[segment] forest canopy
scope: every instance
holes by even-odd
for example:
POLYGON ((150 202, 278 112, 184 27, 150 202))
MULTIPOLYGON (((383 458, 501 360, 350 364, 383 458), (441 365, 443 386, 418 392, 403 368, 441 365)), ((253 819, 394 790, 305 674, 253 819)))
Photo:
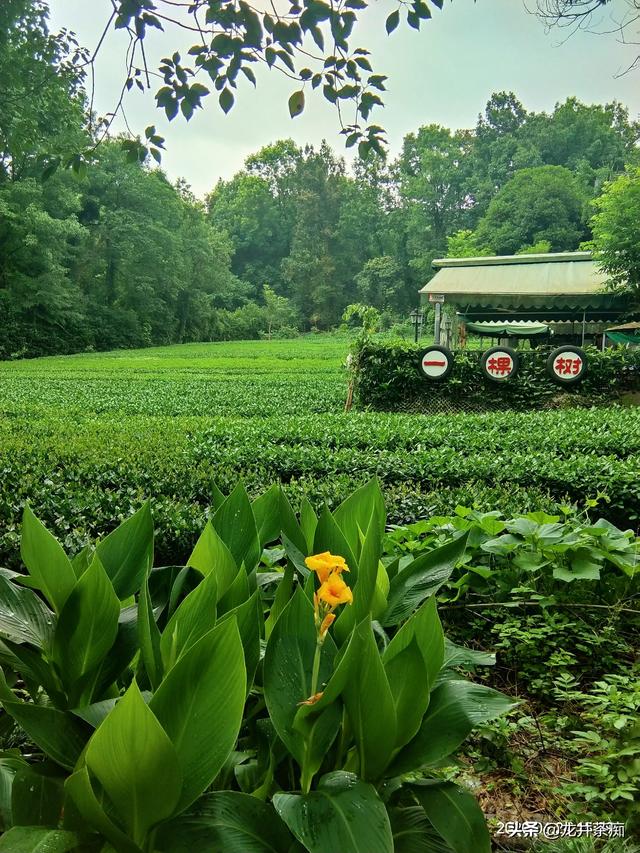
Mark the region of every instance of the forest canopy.
POLYGON ((352 169, 326 144, 302 147, 287 139, 278 140, 247 158, 244 168, 228 181, 220 181, 203 200, 197 199, 183 181, 171 182, 152 157, 132 158, 120 138, 100 140, 87 94, 84 72, 72 59, 79 49, 71 33, 49 33, 46 4, 37 0, 11 0, 1 8, 0 83, 6 95, 0 107, 0 353, 4 357, 190 341, 296 334, 296 330, 335 327, 348 304, 371 304, 391 318, 405 315, 416 305, 417 291, 433 275, 432 260, 442 255, 574 250, 593 238, 591 218, 598 209, 596 233, 611 243, 626 220, 598 202, 609 183, 626 174, 625 197, 635 197, 638 178, 640 126, 620 103, 586 105, 571 97, 548 113, 529 111, 513 92, 494 93, 472 129, 454 131, 428 122, 405 136, 399 156, 356 158, 352 169), (88 165, 79 159, 87 149, 93 152, 88 165), (64 160, 76 168, 53 168, 64 160))

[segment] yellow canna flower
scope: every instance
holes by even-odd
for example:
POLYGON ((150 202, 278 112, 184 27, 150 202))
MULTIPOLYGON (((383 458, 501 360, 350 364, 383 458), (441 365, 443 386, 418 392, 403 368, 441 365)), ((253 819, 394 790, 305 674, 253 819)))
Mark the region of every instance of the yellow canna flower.
POLYGON ((334 621, 336 617, 334 613, 328 613, 324 618, 321 624, 319 632, 319 638, 323 639, 334 621))
POLYGON ((353 601, 352 591, 342 579, 338 573, 333 573, 323 582, 318 591, 317 595, 319 600, 329 605, 333 608, 340 604, 351 604, 353 601))
POLYGON ((343 557, 332 554, 328 551, 305 558, 305 563, 310 570, 317 573, 320 583, 324 583, 332 573, 340 573, 344 571, 350 571, 343 557))

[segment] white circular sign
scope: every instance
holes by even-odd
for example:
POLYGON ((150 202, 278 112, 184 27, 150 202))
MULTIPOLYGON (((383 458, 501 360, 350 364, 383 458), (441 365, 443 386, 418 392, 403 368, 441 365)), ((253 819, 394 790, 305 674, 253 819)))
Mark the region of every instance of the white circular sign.
POLYGON ((491 379, 498 380, 505 380, 510 378, 516 370, 516 365, 513 356, 509 351, 496 349, 491 352, 486 359, 485 364, 485 372, 491 379))
POLYGON ((432 379, 442 378, 449 370, 451 365, 451 360, 448 354, 439 348, 433 349, 428 349, 422 354, 421 365, 421 369, 426 376, 432 379))
POLYGON ((580 378, 585 368, 585 362, 582 354, 576 350, 570 350, 568 349, 556 354, 552 362, 551 367, 552 372, 555 377, 563 381, 571 381, 580 378))

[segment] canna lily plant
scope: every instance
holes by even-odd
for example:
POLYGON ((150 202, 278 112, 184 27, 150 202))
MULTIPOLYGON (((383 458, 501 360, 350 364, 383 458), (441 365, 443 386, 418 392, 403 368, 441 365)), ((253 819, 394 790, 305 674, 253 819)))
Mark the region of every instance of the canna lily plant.
POLYGON ((509 710, 514 704, 499 692, 460 678, 455 667, 487 661, 445 640, 436 605, 436 595, 464 554, 466 533, 414 559, 381 560, 386 517, 378 481, 370 481, 331 513, 326 507, 318 517, 305 500, 297 517, 278 485, 251 503, 241 483, 227 497, 216 491, 214 509, 185 567, 153 567, 153 525, 148 504, 104 539, 71 559, 27 507, 24 515, 21 552, 26 572, 0 574, 0 699, 5 719, 18 725, 26 750, 0 753, 0 852, 113 853, 410 853, 423 850, 462 853, 489 853, 490 841, 483 815, 472 795, 438 775, 474 727, 509 710))

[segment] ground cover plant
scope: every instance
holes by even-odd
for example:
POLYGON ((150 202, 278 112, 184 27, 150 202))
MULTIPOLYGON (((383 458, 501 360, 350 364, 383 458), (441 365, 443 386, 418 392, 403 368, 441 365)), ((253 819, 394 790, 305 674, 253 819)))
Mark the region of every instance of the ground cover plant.
MULTIPOLYGON (((389 528, 381 546, 383 563, 400 567, 467 532, 467 547, 438 593, 440 616, 452 641, 479 653, 456 660, 476 681, 519 700, 518 708, 502 719, 480 726, 454 764, 439 770, 441 780, 456 781, 476 792, 492 832, 504 818, 630 819, 638 785, 637 751, 631 736, 637 721, 637 586, 635 537, 640 500, 637 485, 640 421, 634 409, 621 407, 524 413, 504 412, 442 417, 342 411, 349 379, 343 366, 349 342, 343 337, 311 336, 298 340, 188 346, 13 362, 0 364, 0 565, 9 571, 25 571, 20 555, 22 519, 26 502, 73 556, 108 534, 150 499, 155 526, 154 551, 157 566, 185 566, 200 533, 241 478, 252 501, 278 480, 295 513, 336 509, 355 488, 376 477, 384 494, 389 528)), ((268 598, 289 560, 285 547, 268 547, 261 556, 260 573, 275 578, 261 590, 268 598)), ((5 746, 20 747, 25 739, 4 730, 5 746)))

